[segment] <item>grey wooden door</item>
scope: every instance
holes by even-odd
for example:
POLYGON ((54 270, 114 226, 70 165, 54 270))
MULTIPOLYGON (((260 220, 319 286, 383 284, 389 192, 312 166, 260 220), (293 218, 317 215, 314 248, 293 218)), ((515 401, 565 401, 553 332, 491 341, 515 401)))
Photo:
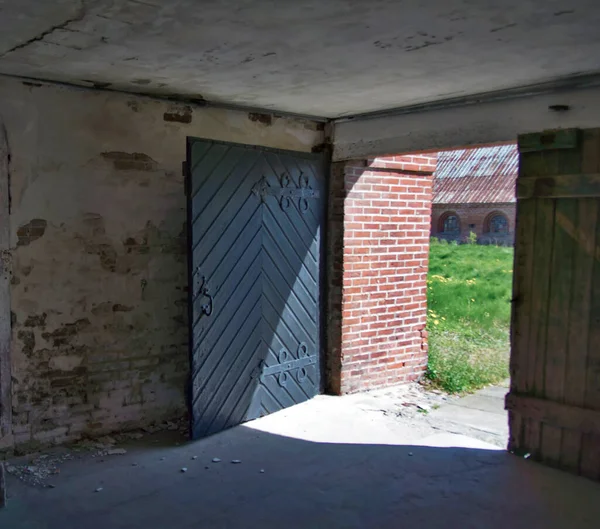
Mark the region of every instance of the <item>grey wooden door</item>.
POLYGON ((202 437, 309 399, 320 392, 320 372, 321 240, 323 228, 325 197, 325 157, 320 154, 299 153, 195 139, 188 139, 188 191, 190 304, 191 396, 192 437, 202 437))

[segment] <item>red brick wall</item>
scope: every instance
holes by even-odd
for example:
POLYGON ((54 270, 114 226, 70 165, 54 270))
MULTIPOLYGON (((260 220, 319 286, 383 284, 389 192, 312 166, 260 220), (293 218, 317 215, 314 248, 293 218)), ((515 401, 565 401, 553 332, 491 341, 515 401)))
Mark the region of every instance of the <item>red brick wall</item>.
POLYGON ((432 191, 432 175, 435 169, 435 155, 380 158, 335 165, 332 178, 330 212, 330 228, 329 313, 329 392, 345 393, 397 384, 417 379, 423 374, 427 363, 426 304, 426 282, 432 191))
POLYGON ((432 209, 431 228, 431 235, 450 240, 454 239, 463 242, 467 239, 471 231, 476 234, 479 242, 486 244, 492 243, 499 244, 514 244, 514 235, 516 212, 516 204, 434 204, 432 209), (509 233, 505 235, 487 233, 487 219, 493 212, 501 212, 507 217, 509 233), (445 213, 451 211, 456 213, 460 220, 460 233, 454 235, 442 234, 440 230, 440 219, 445 213))

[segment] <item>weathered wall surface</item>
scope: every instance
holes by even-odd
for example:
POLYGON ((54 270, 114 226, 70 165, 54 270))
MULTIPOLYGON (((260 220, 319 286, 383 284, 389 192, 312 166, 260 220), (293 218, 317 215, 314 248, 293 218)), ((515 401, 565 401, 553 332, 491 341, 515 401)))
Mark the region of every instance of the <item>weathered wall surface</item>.
POLYGON ((432 210, 431 235, 440 238, 462 242, 467 241, 471 231, 477 235, 477 241, 482 244, 513 245, 515 236, 516 204, 434 204, 432 210), (508 221, 508 234, 489 233, 488 221, 490 215, 496 212, 504 214, 508 221), (453 234, 442 234, 441 218, 448 212, 454 212, 460 219, 460 232, 453 234))
POLYGON ((10 155, 12 298, 12 429, 15 445, 32 441, 56 442, 184 414, 188 366, 186 317, 187 313, 185 199, 181 164, 185 157, 186 135, 294 150, 309 150, 323 142, 322 125, 313 122, 177 104, 106 92, 77 90, 6 80, 0 80, 0 117, 7 132, 10 155))
POLYGON ((398 156, 334 164, 332 175, 330 206, 328 326, 328 391, 340 394, 387 386, 417 379, 423 374, 427 363, 426 293, 432 189, 432 178, 436 163, 436 155, 398 156))

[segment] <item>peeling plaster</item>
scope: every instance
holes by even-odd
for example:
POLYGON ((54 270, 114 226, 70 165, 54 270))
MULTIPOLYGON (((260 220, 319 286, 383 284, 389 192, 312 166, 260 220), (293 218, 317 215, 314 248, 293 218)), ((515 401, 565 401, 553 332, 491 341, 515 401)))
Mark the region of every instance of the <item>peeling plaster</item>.
POLYGON ((12 324, 11 362, 13 419, 3 420, 13 430, 15 444, 70 440, 184 415, 188 372, 187 319, 186 204, 181 166, 186 154, 186 140, 189 135, 307 152, 325 139, 322 127, 308 120, 274 118, 271 127, 249 119, 247 113, 140 99, 129 95, 46 86, 28 89, 18 81, 0 79, 0 109, 12 144, 12 186, 16 197, 10 223, 0 224, 0 244, 4 226, 14 280, 10 288, 12 324), (164 121, 165 113, 187 114, 193 115, 192 122, 164 121))

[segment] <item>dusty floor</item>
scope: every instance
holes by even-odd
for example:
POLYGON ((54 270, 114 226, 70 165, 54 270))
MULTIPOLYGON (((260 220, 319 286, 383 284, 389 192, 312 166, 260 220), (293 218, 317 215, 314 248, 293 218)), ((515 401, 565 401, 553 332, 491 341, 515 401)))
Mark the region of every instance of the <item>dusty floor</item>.
MULTIPOLYGON (((91 529, 234 528, 439 528, 597 528, 600 517, 600 485, 513 456, 500 449, 507 416, 497 407, 505 390, 492 388, 473 398, 447 400, 441 395, 424 395, 416 386, 339 398, 323 397, 198 442, 183 444, 178 430, 120 439, 116 446, 80 447, 80 452, 61 452, 70 456, 36 486, 24 482, 25 476, 19 473, 32 459, 12 461, 13 471, 8 475, 9 506, 0 513, 0 528, 66 529, 84 527, 91 529)), ((36 462, 43 467, 54 453, 36 462)))

